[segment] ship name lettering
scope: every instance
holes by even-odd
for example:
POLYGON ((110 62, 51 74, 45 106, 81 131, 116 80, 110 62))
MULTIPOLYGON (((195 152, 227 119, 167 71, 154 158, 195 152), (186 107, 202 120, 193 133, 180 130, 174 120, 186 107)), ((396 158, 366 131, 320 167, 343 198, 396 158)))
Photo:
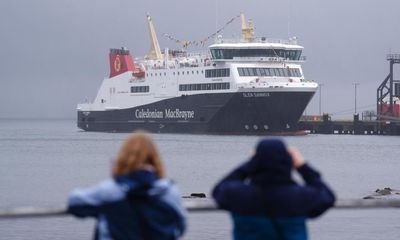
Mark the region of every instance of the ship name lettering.
POLYGON ((153 110, 155 111, 150 111, 149 109, 143 110, 145 109, 136 109, 135 112, 135 117, 138 118, 164 118, 164 113, 161 111, 157 111, 157 109, 153 110))
POLYGON ((172 118, 185 119, 185 120, 194 118, 194 111, 182 111, 179 109, 172 110, 170 109, 165 109, 165 114, 166 118, 172 118))
POLYGON ((243 93, 243 97, 253 97, 253 93, 243 93))
POLYGON ((263 92, 259 92, 261 93, 254 93, 254 97, 269 97, 270 96, 269 93, 263 92))
POLYGON ((270 95, 270 93, 262 92, 258 92, 260 93, 243 93, 243 97, 247 98, 252 97, 269 97, 270 95))
POLYGON ((193 119, 195 115, 195 111, 185 111, 178 109, 173 110, 169 109, 165 109, 165 112, 156 110, 158 109, 153 110, 145 109, 136 109, 135 112, 135 117, 138 119, 162 119, 166 118, 173 119, 182 119, 186 120, 189 119, 193 119))

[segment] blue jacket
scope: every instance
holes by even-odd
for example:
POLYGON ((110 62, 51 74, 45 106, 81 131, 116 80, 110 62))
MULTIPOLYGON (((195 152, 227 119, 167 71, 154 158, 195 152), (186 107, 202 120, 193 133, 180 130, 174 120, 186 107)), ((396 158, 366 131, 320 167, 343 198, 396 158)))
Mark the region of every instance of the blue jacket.
POLYGON ((133 172, 126 176, 120 176, 113 179, 107 180, 94 187, 82 190, 80 189, 74 190, 70 196, 68 204, 68 211, 78 217, 95 217, 98 221, 96 226, 94 239, 105 240, 109 239, 118 240, 131 240, 154 239, 171 240, 176 239, 182 235, 185 229, 186 210, 182 207, 181 197, 177 189, 171 180, 158 178, 153 172, 145 170, 142 170, 133 172))
POLYGON ((281 140, 263 140, 258 144, 255 155, 248 161, 233 171, 216 185, 213 191, 213 196, 220 207, 231 212, 234 224, 233 239, 307 239, 305 219, 319 216, 334 204, 335 198, 333 193, 321 179, 320 174, 307 164, 303 165, 297 170, 304 180, 306 185, 299 185, 291 178, 292 160, 281 140))

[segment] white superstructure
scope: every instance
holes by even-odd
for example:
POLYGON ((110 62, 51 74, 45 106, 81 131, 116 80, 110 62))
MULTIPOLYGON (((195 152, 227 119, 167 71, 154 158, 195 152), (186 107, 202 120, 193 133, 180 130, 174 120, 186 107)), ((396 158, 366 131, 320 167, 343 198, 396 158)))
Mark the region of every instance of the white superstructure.
POLYGON ((157 53, 152 46, 152 58, 135 59, 135 64, 142 67, 145 71, 145 78, 139 78, 132 76, 132 72, 126 72, 113 78, 112 81, 104 80, 96 98, 92 104, 82 104, 78 105, 78 110, 94 110, 121 109, 151 103, 164 98, 177 97, 183 94, 187 95, 211 92, 231 92, 246 91, 246 89, 269 88, 279 91, 284 87, 286 92, 290 90, 297 91, 300 87, 303 91, 308 88, 313 91, 318 87, 317 83, 306 79, 300 64, 306 59, 301 55, 303 47, 297 44, 297 39, 282 40, 261 38, 254 38, 251 43, 244 39, 237 40, 223 39, 220 35, 214 44, 209 46, 210 52, 198 53, 189 53, 182 51, 173 51, 165 49, 164 54, 157 53), (229 88, 223 87, 218 84, 197 89, 184 85, 201 84, 210 84, 213 83, 229 83, 229 88), (149 91, 143 91, 132 92, 131 87, 147 86, 149 91), (228 69, 228 72, 221 72, 221 69, 228 69), (162 54, 163 58, 159 58, 162 54))
POLYGON ((309 92, 314 93, 318 87, 317 83, 306 79, 300 65, 305 59, 302 55, 303 47, 297 44, 297 38, 292 38, 286 41, 254 37, 254 29, 252 23, 242 24, 242 38, 237 40, 223 39, 220 35, 205 53, 192 53, 182 50, 160 50, 157 38, 150 17, 148 17, 149 29, 152 42, 149 54, 143 58, 136 58, 132 63, 128 49, 112 49, 110 55, 110 76, 103 81, 96 97, 92 103, 78 104, 78 111, 83 112, 117 110, 129 109, 175 98, 203 94, 236 93, 252 93, 269 94, 273 92, 309 92))

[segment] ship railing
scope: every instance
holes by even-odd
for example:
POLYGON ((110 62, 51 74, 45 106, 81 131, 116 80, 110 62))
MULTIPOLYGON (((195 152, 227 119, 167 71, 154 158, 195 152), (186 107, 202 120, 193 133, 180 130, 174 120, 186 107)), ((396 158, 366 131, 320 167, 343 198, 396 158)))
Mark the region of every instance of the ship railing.
MULTIPOLYGON (((338 210, 352 210, 373 209, 377 209, 400 208, 400 199, 343 199, 341 200, 337 200, 333 208, 333 209, 338 210)), ((69 215, 65 207, 53 208, 19 207, 21 208, 5 209, 0 210, 0 219, 25 218, 50 217, 61 217, 69 215)), ((216 211, 220 210, 212 199, 206 198, 192 198, 188 199, 184 199, 184 205, 186 209, 190 212, 205 212, 216 211)))
POLYGON ((164 66, 150 66, 146 67, 146 70, 150 70, 148 69, 155 70, 159 70, 176 69, 195 69, 201 67, 205 67, 210 66, 212 65, 211 60, 209 63, 205 63, 189 64, 179 64, 173 63, 175 64, 170 64, 168 67, 164 66))
POLYGON ((300 56, 299 61, 306 61, 307 59, 307 57, 305 56, 300 56))
MULTIPOLYGON (((284 39, 267 38, 263 37, 257 37, 250 42, 254 43, 269 43, 278 44, 293 45, 297 45, 297 40, 296 38, 288 39, 290 40, 284 39)), ((217 44, 222 43, 249 43, 249 41, 248 41, 244 39, 236 39, 224 38, 220 38, 222 39, 217 39, 216 42, 217 44)))
MULTIPOLYGON (((187 52, 185 52, 178 55, 173 56, 169 56, 169 58, 167 59, 172 60, 182 58, 193 57, 206 58, 210 58, 211 56, 210 52, 207 50, 203 50, 205 51, 187 52)), ((135 57, 135 62, 142 63, 148 61, 152 61, 151 59, 147 59, 144 57, 135 57)), ((155 61, 163 61, 166 59, 162 58, 164 59, 154 60, 155 61)))
POLYGON ((288 58, 280 57, 268 57, 255 56, 251 57, 233 57, 233 59, 213 59, 213 61, 220 62, 231 61, 235 61, 254 62, 302 62, 306 61, 306 56, 302 56, 297 60, 293 60, 288 58))
POLYGON ((212 57, 211 56, 211 55, 209 51, 199 51, 197 52, 193 52, 187 53, 187 56, 190 57, 198 56, 202 58, 212 57))
POLYGON ((155 64, 151 64, 143 62, 142 63, 145 67, 146 70, 150 70, 148 69, 155 70, 176 69, 190 68, 194 68, 210 66, 212 65, 212 60, 211 56, 203 58, 198 58, 197 61, 191 61, 191 59, 179 58, 175 58, 171 59, 170 58, 166 65, 164 60, 162 60, 155 64))

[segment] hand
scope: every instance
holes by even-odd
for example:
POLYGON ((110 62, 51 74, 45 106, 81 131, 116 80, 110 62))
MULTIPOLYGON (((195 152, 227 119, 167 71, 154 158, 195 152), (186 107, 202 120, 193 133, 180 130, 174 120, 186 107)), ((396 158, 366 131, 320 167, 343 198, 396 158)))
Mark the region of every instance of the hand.
POLYGON ((257 169, 258 162, 256 158, 255 159, 256 153, 255 149, 253 149, 249 152, 250 157, 248 161, 244 164, 242 170, 244 170, 245 171, 247 175, 252 175, 257 169))
POLYGON ((293 165, 294 168, 297 169, 304 165, 305 163, 305 162, 304 158, 300 152, 300 151, 295 148, 288 148, 288 152, 291 157, 292 157, 293 165))

